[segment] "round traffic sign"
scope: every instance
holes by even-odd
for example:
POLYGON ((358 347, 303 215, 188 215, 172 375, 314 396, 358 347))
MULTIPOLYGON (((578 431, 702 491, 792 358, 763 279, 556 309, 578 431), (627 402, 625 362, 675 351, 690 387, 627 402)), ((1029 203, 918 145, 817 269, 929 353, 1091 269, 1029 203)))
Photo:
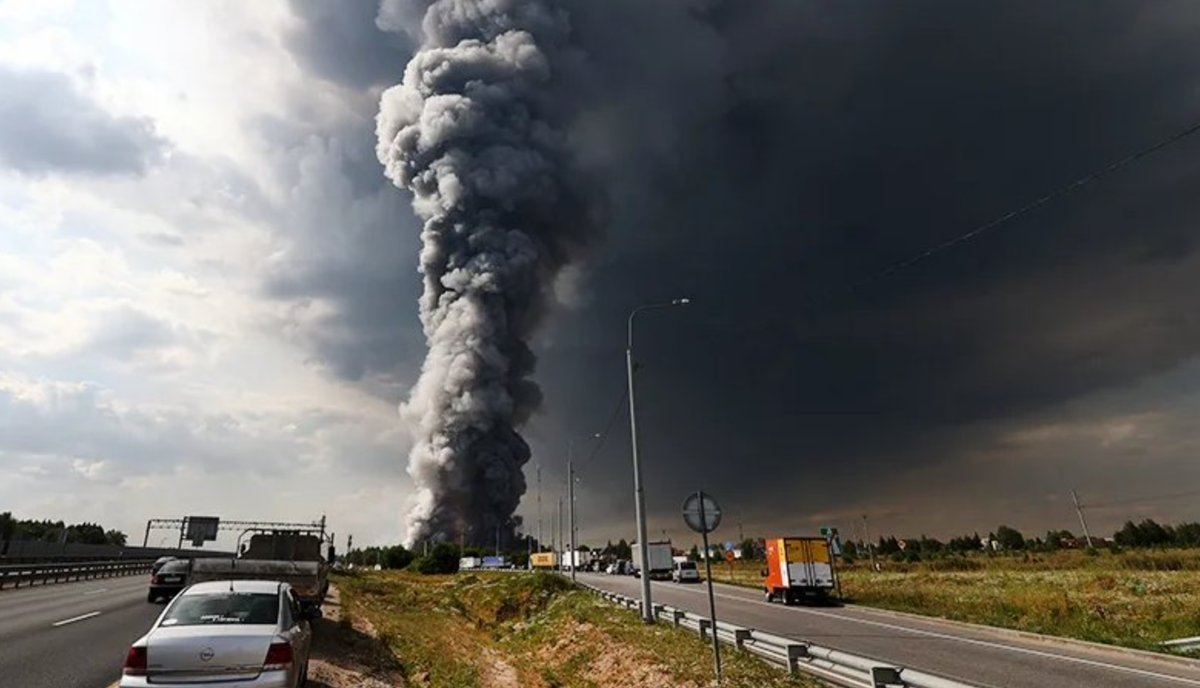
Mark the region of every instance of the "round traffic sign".
POLYGON ((686 524, 693 530, 700 533, 708 533, 714 531, 719 525, 721 521, 721 508, 712 496, 702 492, 696 492, 688 497, 683 506, 683 516, 686 524))
POLYGON ((735 553, 731 550, 726 550, 724 554, 726 561, 732 563, 735 559, 735 553))

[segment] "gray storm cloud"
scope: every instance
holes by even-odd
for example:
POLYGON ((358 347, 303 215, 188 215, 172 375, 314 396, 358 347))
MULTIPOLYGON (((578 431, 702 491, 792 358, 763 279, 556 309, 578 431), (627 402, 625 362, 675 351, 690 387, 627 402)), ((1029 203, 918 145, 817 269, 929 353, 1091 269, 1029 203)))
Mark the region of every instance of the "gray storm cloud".
MULTIPOLYGON (((532 452, 517 430, 541 402, 541 391, 531 379, 536 361, 528 342, 545 311, 555 276, 593 232, 587 205, 573 176, 564 136, 565 115, 551 95, 563 64, 570 60, 568 17, 545 0, 440 0, 428 4, 422 25, 422 44, 408 65, 402 82, 383 93, 377 123, 378 155, 390 180, 413 193, 413 208, 423 222, 420 267, 425 287, 418 306, 428 349, 422 372, 400 413, 416 434, 407 469, 417 489, 407 522, 406 542, 464 537, 469 542, 492 542, 498 528, 510 537, 517 524, 513 515, 526 488, 522 469, 532 452)), ((396 16, 385 4, 380 17, 396 16)))

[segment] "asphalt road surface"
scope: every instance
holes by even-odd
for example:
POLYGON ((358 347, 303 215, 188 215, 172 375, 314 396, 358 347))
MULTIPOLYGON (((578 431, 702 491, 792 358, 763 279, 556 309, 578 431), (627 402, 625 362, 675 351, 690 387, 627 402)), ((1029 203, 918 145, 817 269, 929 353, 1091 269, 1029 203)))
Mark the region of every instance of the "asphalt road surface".
MULTIPOLYGON (((908 619, 860 607, 788 607, 764 601, 761 591, 718 584, 715 588, 718 619, 724 621, 937 674, 985 688, 1200 688, 1200 662, 1181 662, 1101 649, 1083 648, 1053 641, 1019 638, 980 626, 965 627, 932 619, 908 619)), ((654 603, 668 605, 706 616, 708 611, 705 585, 654 582, 652 593, 654 603)), ((632 577, 579 573, 579 581, 634 598, 640 598, 640 581, 632 577)))
POLYGON ((147 604, 148 575, 124 577, 0 591, 0 686, 18 688, 106 688, 119 679, 124 658, 130 644, 144 633, 163 610, 163 604, 147 604))

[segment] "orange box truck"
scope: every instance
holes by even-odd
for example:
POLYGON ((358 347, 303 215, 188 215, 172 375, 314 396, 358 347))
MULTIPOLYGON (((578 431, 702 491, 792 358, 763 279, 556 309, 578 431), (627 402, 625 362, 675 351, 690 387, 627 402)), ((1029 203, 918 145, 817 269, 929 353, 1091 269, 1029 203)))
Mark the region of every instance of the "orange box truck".
POLYGON ((785 604, 794 604, 805 598, 821 601, 838 586, 834 566, 834 558, 829 541, 822 537, 789 537, 766 540, 767 568, 764 572, 767 602, 779 601, 785 604))

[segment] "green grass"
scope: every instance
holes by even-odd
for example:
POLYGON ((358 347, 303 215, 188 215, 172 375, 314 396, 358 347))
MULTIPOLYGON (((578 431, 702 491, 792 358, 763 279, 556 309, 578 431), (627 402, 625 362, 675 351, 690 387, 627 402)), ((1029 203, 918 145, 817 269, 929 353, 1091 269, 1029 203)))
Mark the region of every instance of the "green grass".
MULTIPOLYGON (((1089 553, 1078 551, 1032 554, 955 556, 913 563, 883 562, 883 572, 874 572, 862 564, 843 568, 840 577, 846 601, 873 607, 1155 651, 1163 640, 1200 635, 1200 550, 1172 550, 1089 553)), ((750 587, 761 587, 761 562, 737 562, 733 582, 750 587)), ((728 568, 722 567, 713 579, 729 582, 728 568)))
MULTIPOLYGON (((422 576, 401 572, 373 572, 337 578, 344 604, 351 614, 369 620, 396 656, 410 684, 455 687, 521 686, 555 688, 586 688, 617 685, 698 687, 710 684, 712 675, 710 646, 691 633, 665 624, 643 625, 636 613, 607 603, 551 574, 483 574, 452 576, 422 576)), ((816 686, 754 658, 724 647, 726 687, 763 688, 816 686)))

